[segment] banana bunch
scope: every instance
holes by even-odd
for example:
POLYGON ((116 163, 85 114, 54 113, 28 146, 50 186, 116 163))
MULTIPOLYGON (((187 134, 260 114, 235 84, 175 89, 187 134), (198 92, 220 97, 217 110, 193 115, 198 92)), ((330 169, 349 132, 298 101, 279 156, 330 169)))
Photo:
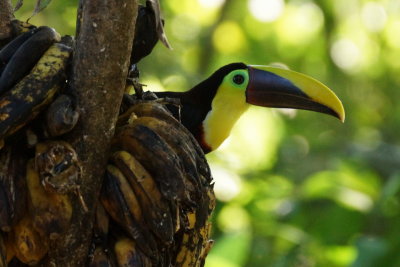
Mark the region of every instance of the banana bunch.
POLYGON ((215 205, 211 174, 202 150, 187 129, 169 113, 164 106, 155 101, 146 101, 132 106, 120 115, 116 132, 112 145, 112 154, 108 164, 100 197, 100 201, 110 221, 105 223, 104 215, 97 217, 98 232, 101 241, 92 254, 92 266, 98 266, 107 259, 110 264, 114 261, 119 266, 202 266, 206 255, 211 246, 209 217, 215 205), (109 250, 109 256, 103 253, 109 250), (103 249, 107 245, 109 249, 103 249))
POLYGON ((81 170, 75 151, 68 143, 52 139, 72 130, 78 119, 78 113, 75 111, 72 98, 64 93, 67 66, 72 50, 73 39, 69 37, 62 37, 53 29, 45 26, 39 27, 16 21, 13 22, 16 37, 0 49, 0 213, 0 266, 27 264, 37 265, 47 253, 49 248, 69 226, 72 214, 72 206, 67 193, 77 191, 81 170))
POLYGON ((74 152, 64 153, 64 157, 54 158, 54 151, 69 150, 70 146, 66 143, 52 141, 54 142, 40 143, 37 146, 36 158, 29 158, 20 147, 6 145, 0 152, 0 180, 1 184, 0 197, 1 208, 0 217, 0 223, 1 227, 0 240, 4 245, 5 249, 0 249, 0 266, 5 266, 15 257, 20 262, 31 265, 37 264, 46 254, 52 242, 56 242, 57 238, 68 228, 72 215, 72 207, 68 194, 63 194, 75 188, 71 186, 71 177, 79 176, 79 171, 73 172, 77 165, 76 155, 70 155, 74 152), (55 180, 49 179, 48 173, 54 173, 57 171, 59 175, 51 176, 55 180), (58 190, 53 184, 59 185, 62 190, 58 190), (43 175, 43 170, 46 170, 46 175, 43 175), (55 164, 58 161, 63 163, 55 164))
POLYGON ((42 26, 23 33, 17 37, 0 50, 0 141, 14 133, 33 119, 50 104, 55 96, 60 90, 65 83, 66 78, 65 74, 68 61, 73 49, 69 46, 72 41, 68 38, 61 39, 60 35, 51 28, 42 26))

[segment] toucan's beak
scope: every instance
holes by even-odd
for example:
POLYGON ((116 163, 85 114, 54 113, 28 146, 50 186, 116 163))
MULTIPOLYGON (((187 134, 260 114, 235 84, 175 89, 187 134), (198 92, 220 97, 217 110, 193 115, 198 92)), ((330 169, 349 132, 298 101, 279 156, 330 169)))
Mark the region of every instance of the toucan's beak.
POLYGON ((277 108, 289 108, 309 110, 328 114, 336 117, 344 123, 345 115, 343 105, 337 96, 327 87, 318 81, 310 77, 300 73, 280 68, 265 66, 248 66, 249 72, 249 82, 246 91, 246 101, 250 104, 261 106, 277 108))

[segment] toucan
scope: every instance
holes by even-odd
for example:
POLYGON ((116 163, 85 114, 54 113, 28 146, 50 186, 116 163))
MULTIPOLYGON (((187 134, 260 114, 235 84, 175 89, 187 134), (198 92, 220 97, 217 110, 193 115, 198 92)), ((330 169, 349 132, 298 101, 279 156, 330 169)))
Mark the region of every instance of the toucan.
POLYGON ((288 108, 310 110, 331 115, 344 122, 345 116, 343 105, 337 96, 327 87, 320 82, 306 75, 286 69, 268 66, 247 65, 243 63, 234 63, 223 66, 213 73, 210 77, 198 84, 188 91, 184 92, 159 92, 155 94, 159 97, 179 98, 181 104, 180 111, 176 106, 170 105, 168 107, 176 118, 180 118, 182 123, 195 137, 206 154, 218 148, 229 135, 233 126, 242 114, 252 105, 275 108, 288 108))

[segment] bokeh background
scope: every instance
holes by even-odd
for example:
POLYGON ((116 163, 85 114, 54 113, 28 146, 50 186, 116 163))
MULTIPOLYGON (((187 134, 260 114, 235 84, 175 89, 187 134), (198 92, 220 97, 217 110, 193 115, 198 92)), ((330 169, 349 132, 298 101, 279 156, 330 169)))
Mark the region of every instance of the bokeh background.
MULTIPOLYGON (((241 61, 250 64, 283 64, 292 69, 315 77, 333 89, 342 100, 347 114, 344 125, 332 117, 305 111, 281 110, 253 108, 244 115, 233 130, 232 135, 219 150, 208 155, 215 181, 215 191, 219 202, 213 217, 213 237, 216 242, 207 260, 206 267, 270 266, 279 267, 301 266, 356 267, 400 266, 400 104, 400 0, 321 0, 161 0, 167 35, 174 49, 169 51, 159 43, 153 53, 139 64, 142 80, 150 90, 186 90, 206 77, 219 67, 230 62, 241 61)), ((31 19, 32 24, 50 25, 63 34, 74 34, 77 0, 53 1, 43 12, 31 19)), ((16 13, 17 18, 26 19, 31 15, 34 1, 25 1, 23 8, 16 13)))

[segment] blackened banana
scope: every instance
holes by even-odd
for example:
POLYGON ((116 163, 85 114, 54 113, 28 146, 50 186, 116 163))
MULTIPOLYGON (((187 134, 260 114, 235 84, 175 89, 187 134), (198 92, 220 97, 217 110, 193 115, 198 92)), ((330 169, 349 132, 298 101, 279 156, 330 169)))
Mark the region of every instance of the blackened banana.
POLYGON ((118 225, 122 227, 129 236, 137 242, 139 248, 149 257, 154 258, 156 249, 156 243, 152 235, 142 223, 141 218, 138 218, 139 215, 137 211, 132 210, 136 208, 129 205, 127 199, 125 198, 124 191, 131 190, 130 186, 128 185, 129 188, 122 188, 121 182, 124 178, 122 173, 115 167, 111 165, 108 165, 103 184, 100 200, 106 210, 110 216, 118 225))
POLYGON ((3 234, 3 241, 5 246, 6 252, 6 262, 9 264, 5 266, 12 267, 13 265, 11 264, 12 260, 12 259, 16 259, 15 257, 15 253, 14 236, 13 232, 11 232, 7 234, 3 234))
POLYGON ((124 201, 127 205, 126 206, 134 219, 139 225, 143 225, 143 214, 142 210, 134 193, 131 187, 126 178, 119 169, 112 165, 108 165, 107 168, 107 172, 111 173, 113 177, 117 183, 124 201))
MULTIPOLYGON (((191 143, 195 151, 196 162, 198 169, 198 171, 204 179, 202 182, 205 185, 209 185, 212 181, 212 177, 211 172, 206 159, 204 155, 203 151, 196 140, 186 127, 181 124, 164 106, 158 103, 150 102, 146 102, 138 104, 131 107, 126 113, 133 112, 138 117, 153 117, 165 122, 169 124, 174 128, 183 133, 182 138, 187 142, 191 143)), ((124 112, 125 117, 127 116, 124 112)))
POLYGON ((186 184, 189 190, 193 192, 198 191, 196 188, 198 187, 201 180, 197 171, 196 161, 195 157, 196 155, 196 151, 192 144, 190 139, 185 132, 180 131, 175 127, 171 124, 153 117, 141 117, 133 121, 131 125, 137 124, 143 125, 150 128, 155 132, 161 136, 175 151, 179 155, 183 165, 186 175, 189 180, 191 184, 186 184))
POLYGON ((30 218, 35 229, 39 234, 47 240, 54 240, 60 236, 69 226, 72 215, 72 206, 68 196, 56 193, 46 191, 41 183, 40 184, 39 173, 34 168, 34 161, 30 160, 27 165, 27 172, 26 176, 29 196, 29 207, 32 218, 30 218))
POLYGON ((7 232, 11 229, 11 226, 21 219, 26 212, 26 184, 25 175, 26 173, 25 168, 27 160, 24 152, 21 147, 14 144, 11 146, 7 146, 0 151, 0 229, 7 232))
MULTIPOLYGON (((211 225, 208 221, 215 204, 211 174, 202 150, 190 132, 159 103, 164 100, 143 102, 138 104, 133 102, 125 106, 121 111, 124 112, 118 119, 116 134, 113 144, 114 153, 111 159, 112 163, 118 167, 130 184, 144 212, 143 216, 150 230, 168 247, 172 250, 170 259, 166 258, 167 265, 180 266, 204 266, 204 260, 212 244, 209 238, 211 225), (158 211, 162 211, 172 224, 173 243, 166 242, 168 235, 163 236, 161 223, 157 226, 157 221, 161 222, 158 211), (168 204, 168 209, 164 209, 158 202, 158 198, 168 204)), ((134 251, 135 239, 133 244, 125 243, 123 257, 120 262, 128 262, 127 257, 133 261, 134 257, 125 255, 134 255, 129 251, 134 251)))
POLYGON ((4 233, 1 233, 0 231, 0 267, 6 267, 7 265, 7 250, 4 238, 4 233))
POLYGON ((187 231, 183 234, 181 239, 176 242, 180 244, 176 252, 175 266, 204 266, 205 259, 207 255, 213 244, 213 241, 208 239, 210 232, 212 224, 208 223, 199 229, 187 231))
POLYGON ((5 91, 9 89, 13 86, 29 72, 42 56, 45 51, 55 42, 60 41, 60 36, 55 30, 47 26, 39 27, 36 33, 23 43, 13 55, 4 69, 1 75, 0 80, 0 94, 4 93, 5 91))
POLYGON ((167 200, 175 201, 176 200, 187 200, 186 192, 183 180, 184 175, 182 163, 179 157, 176 153, 158 134, 148 127, 139 124, 125 127, 115 136, 115 148, 122 148, 120 150, 126 150, 136 158, 150 173, 156 182, 160 191, 167 200))
POLYGON ((89 256, 89 260, 87 266, 90 267, 116 267, 116 265, 112 258, 107 254, 109 254, 104 248, 100 246, 96 246, 92 254, 90 255, 89 256))
POLYGON ((8 195, 6 191, 7 188, 3 186, 0 186, 0 228, 4 231, 10 231, 11 227, 10 228, 11 222, 11 204, 8 198, 8 195))
POLYGON ((76 111, 76 107, 74 106, 72 98, 69 95, 61 94, 53 101, 46 112, 45 121, 45 131, 48 137, 54 137, 62 135, 70 131, 75 126, 77 122, 80 114, 76 111))
POLYGON ((56 43, 49 48, 40 59, 30 73, 26 76, 16 85, 10 90, 3 94, 0 100, 0 139, 13 133, 20 128, 27 122, 35 117, 52 99, 54 95, 63 83, 65 79, 64 74, 68 59, 73 49, 60 43, 56 43))
POLYGON ((0 67, 6 65, 9 61, 11 58, 20 47, 25 42, 34 35, 37 31, 36 29, 31 29, 31 30, 22 34, 18 36, 6 45, 0 50, 0 67))
POLYGON ((95 240, 99 243, 106 243, 108 237, 110 220, 109 216, 106 211, 104 207, 101 203, 98 203, 96 210, 94 226, 94 236, 95 240))
POLYGON ((112 159, 114 163, 124 175, 132 188, 133 191, 139 201, 139 205, 143 211, 143 215, 146 223, 154 234, 164 243, 172 243, 174 232, 174 227, 169 206, 163 198, 153 178, 147 171, 132 155, 125 151, 118 151, 113 155, 112 159))
MULTIPOLYGON (((193 143, 187 133, 180 131, 175 127, 169 123, 157 119, 153 117, 141 117, 133 121, 131 125, 139 124, 150 128, 162 137, 165 141, 179 156, 183 166, 184 170, 183 182, 189 198, 187 202, 182 201, 183 208, 187 211, 191 209, 190 203, 196 203, 196 212, 195 221, 198 226, 204 225, 208 219, 209 211, 210 213, 207 192, 207 188, 211 185, 204 183, 207 179, 201 174, 197 165, 198 157, 193 143)), ((183 213, 184 217, 187 214, 183 213)))

